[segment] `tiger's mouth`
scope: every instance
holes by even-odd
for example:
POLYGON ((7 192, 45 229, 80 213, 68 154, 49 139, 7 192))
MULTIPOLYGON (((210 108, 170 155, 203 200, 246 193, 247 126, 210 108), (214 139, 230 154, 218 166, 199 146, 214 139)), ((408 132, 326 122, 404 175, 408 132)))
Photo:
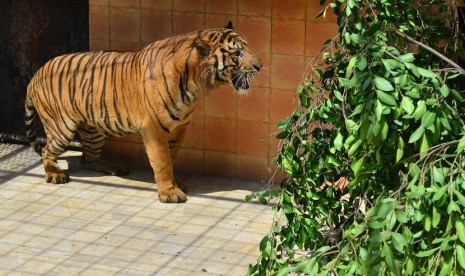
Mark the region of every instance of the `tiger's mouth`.
POLYGON ((255 72, 241 72, 241 73, 234 75, 233 74, 232 82, 234 89, 240 94, 244 94, 248 92, 250 88, 250 84, 255 74, 255 72))

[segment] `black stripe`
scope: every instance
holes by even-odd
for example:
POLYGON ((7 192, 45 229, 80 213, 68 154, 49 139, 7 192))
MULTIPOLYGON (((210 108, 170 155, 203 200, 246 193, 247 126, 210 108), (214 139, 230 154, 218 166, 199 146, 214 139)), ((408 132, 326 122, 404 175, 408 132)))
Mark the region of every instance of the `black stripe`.
POLYGON ((181 93, 181 97, 183 102, 185 105, 189 105, 190 103, 190 99, 186 92, 186 90, 183 85, 183 77, 181 74, 179 84, 179 89, 181 93))
POLYGON ((144 94, 146 106, 150 107, 152 114, 154 114, 158 122, 158 123, 165 132, 169 133, 169 129, 163 125, 163 124, 160 120, 156 113, 156 111, 151 104, 151 103, 147 98, 147 94, 145 92, 145 85, 144 87, 144 94))
POLYGON ((165 90, 175 110, 179 111, 180 109, 177 105, 175 101, 174 101, 169 88, 168 83, 166 76, 164 72, 164 67, 162 66, 161 68, 162 74, 165 90))

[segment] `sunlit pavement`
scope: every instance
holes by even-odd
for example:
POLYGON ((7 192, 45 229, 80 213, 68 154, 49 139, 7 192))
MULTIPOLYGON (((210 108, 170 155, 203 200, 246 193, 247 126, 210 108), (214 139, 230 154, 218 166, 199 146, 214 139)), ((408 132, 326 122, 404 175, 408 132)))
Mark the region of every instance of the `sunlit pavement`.
POLYGON ((184 176, 177 180, 188 188, 188 202, 183 204, 163 204, 158 201, 152 171, 133 169, 129 175, 123 177, 109 176, 87 170, 80 164, 80 152, 67 151, 59 160, 60 166, 69 168, 71 183, 56 185, 46 183, 40 157, 27 146, 0 143, 0 275, 242 275, 246 272, 248 264, 255 262, 259 252, 258 245, 262 237, 270 231, 273 213, 270 206, 244 202, 245 195, 260 188, 262 184, 255 182, 230 179, 184 176))

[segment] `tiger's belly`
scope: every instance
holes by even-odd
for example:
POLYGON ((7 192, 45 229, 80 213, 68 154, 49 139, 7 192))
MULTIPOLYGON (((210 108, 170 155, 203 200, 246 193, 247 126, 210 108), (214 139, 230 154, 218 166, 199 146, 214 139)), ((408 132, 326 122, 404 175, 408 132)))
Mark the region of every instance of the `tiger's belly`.
POLYGON ((120 115, 106 115, 96 118, 88 118, 82 121, 84 124, 96 129, 97 131, 106 136, 110 136, 115 137, 126 136, 138 132, 139 128, 136 123, 127 116, 119 114, 120 115))

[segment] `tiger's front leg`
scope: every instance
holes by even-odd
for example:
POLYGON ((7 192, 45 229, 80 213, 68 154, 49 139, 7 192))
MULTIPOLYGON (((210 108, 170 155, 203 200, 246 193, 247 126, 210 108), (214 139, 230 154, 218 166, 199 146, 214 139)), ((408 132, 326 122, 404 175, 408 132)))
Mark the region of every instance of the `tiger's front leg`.
POLYGON ((186 131, 187 127, 187 123, 186 125, 181 126, 174 130, 169 134, 168 139, 171 157, 172 157, 172 162, 174 163, 176 159, 178 151, 182 144, 186 131))
POLYGON ((165 203, 179 203, 184 202, 187 200, 186 196, 174 180, 173 169, 173 161, 170 150, 168 133, 162 129, 151 123, 145 123, 140 130, 149 161, 154 172, 157 185, 159 201, 165 203))

